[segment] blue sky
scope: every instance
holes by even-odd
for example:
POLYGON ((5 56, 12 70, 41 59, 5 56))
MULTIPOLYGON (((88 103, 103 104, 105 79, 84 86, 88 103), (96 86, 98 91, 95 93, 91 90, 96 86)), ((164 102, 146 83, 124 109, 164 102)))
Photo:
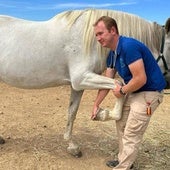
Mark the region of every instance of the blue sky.
POLYGON ((83 2, 82 1, 82 0, 50 0, 0 0, 0 15, 9 15, 25 19, 38 21, 47 20, 51 18, 59 13, 63 11, 69 10, 80 9, 94 8, 105 9, 109 9, 122 11, 134 14, 139 16, 149 21, 154 22, 154 21, 158 23, 159 24, 164 25, 166 21, 170 16, 170 0, 101 0, 103 1, 97 0, 87 0, 83 2))

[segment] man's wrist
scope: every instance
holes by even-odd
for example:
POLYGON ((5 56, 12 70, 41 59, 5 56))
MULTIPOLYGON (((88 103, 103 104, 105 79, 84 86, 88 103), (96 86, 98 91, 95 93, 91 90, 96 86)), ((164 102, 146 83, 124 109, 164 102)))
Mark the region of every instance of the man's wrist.
POLYGON ((120 89, 120 91, 119 91, 121 95, 126 95, 126 94, 123 90, 123 85, 120 89))

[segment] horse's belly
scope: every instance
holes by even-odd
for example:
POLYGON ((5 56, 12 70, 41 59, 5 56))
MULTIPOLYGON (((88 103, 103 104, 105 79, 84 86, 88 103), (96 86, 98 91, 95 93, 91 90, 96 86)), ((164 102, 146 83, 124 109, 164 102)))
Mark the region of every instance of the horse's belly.
POLYGON ((13 77, 9 76, 4 76, 6 77, 2 76, 4 77, 0 77, 0 80, 12 86, 19 87, 17 88, 32 89, 36 89, 52 87, 63 85, 67 85, 71 83, 70 82, 69 79, 64 78, 60 77, 58 77, 54 79, 54 78, 52 79, 48 78, 48 79, 44 77, 45 78, 39 77, 23 77, 11 76, 13 77))
MULTIPOLYGON (((39 63, 40 64, 31 65, 25 64, 24 66, 22 62, 20 63, 22 64, 13 64, 10 62, 9 61, 7 65, 6 63, 8 62, 1 62, 0 73, 0 80, 4 81, 6 83, 16 87, 23 88, 43 88, 56 86, 68 84, 70 83, 68 71, 67 73, 66 69, 60 69, 61 65, 54 67, 50 65, 45 64, 45 62, 39 63)), ((63 65, 62 68, 64 67, 63 65)))

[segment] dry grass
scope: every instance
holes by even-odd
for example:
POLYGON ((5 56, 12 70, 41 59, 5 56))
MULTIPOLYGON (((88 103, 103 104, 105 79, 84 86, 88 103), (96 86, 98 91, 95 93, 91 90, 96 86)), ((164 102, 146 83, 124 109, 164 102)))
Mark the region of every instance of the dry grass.
MULTIPOLYGON (((67 117, 67 108, 69 100, 69 96, 70 92, 68 87, 64 86, 60 87, 41 90, 24 90, 11 87, 4 84, 0 84, 0 92, 1 96, 0 101, 0 127, 2 136, 6 139, 6 144, 0 146, 0 170, 72 170, 109 170, 110 168, 106 167, 105 162, 116 157, 118 151, 117 146, 117 138, 115 130, 115 125, 114 121, 103 122, 91 121, 90 118, 90 114, 93 102, 96 96, 97 91, 87 91, 84 93, 74 126, 73 135, 74 139, 80 144, 83 153, 83 157, 77 159, 66 153, 67 144, 63 138, 67 117)), ((169 122, 170 118, 170 107, 169 105, 170 95, 165 95, 163 104, 158 109, 153 116, 150 124, 145 134, 141 148, 137 159, 135 163, 135 169, 140 170, 168 170, 170 167, 170 126, 169 122)), ((114 104, 114 98, 110 92, 103 104, 103 107, 111 108, 114 104)))

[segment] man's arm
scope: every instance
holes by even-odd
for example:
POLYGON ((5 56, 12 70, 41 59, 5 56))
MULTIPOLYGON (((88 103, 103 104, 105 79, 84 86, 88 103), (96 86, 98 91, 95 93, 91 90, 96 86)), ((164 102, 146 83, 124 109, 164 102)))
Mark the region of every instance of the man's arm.
MULTIPOLYGON (((99 106, 107 95, 110 90, 108 89, 101 89, 97 91, 99 92, 98 93, 95 101, 94 104, 91 116, 91 119, 95 119, 97 111, 98 111, 99 107, 99 106)), ((115 70, 111 68, 107 68, 105 74, 106 77, 113 78, 115 77, 116 72, 115 70)))
POLYGON ((120 93, 120 88, 122 87, 122 91, 125 93, 128 93, 133 92, 139 89, 140 88, 146 83, 147 79, 145 71, 144 64, 142 59, 140 59, 130 64, 129 67, 130 70, 132 75, 132 79, 128 82, 129 83, 123 86, 123 87, 118 85, 116 87, 113 91, 114 91, 114 95, 117 97, 122 97, 122 95, 120 93))

